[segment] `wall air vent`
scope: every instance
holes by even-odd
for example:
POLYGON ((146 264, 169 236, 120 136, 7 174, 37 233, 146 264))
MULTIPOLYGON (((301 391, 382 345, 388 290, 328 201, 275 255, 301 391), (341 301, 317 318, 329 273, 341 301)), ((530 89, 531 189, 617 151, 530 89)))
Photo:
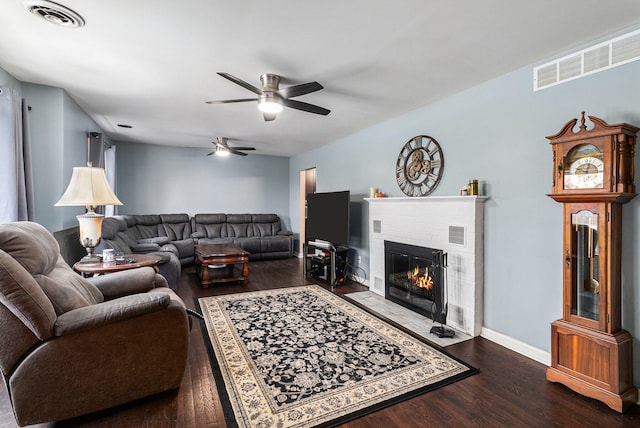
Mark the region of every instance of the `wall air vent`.
POLYGON ((534 68, 533 73, 533 81, 534 91, 539 90, 595 73, 602 71, 640 59, 640 29, 584 49, 580 51, 541 65, 534 68))
POLYGON ((84 19, 79 14, 68 8, 59 4, 45 0, 24 0, 22 3, 26 10, 38 17, 48 22, 65 27, 78 28, 83 27, 85 23, 84 19))
POLYGON ((449 225, 449 236, 448 241, 450 244, 461 245, 465 246, 465 230, 464 226, 453 226, 449 225))

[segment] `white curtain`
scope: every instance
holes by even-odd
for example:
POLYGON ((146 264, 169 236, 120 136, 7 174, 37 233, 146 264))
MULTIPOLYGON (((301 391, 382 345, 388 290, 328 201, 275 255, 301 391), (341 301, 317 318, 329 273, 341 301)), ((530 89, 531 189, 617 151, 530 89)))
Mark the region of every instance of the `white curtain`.
POLYGON ((28 126, 27 104, 14 89, 0 86, 0 223, 25 220, 34 221, 34 203, 30 145, 28 126))
MULTIPOLYGON (((116 177, 116 145, 112 145, 104 151, 105 170, 105 174, 110 187, 117 196, 116 177)), ((117 206, 111 205, 107 205, 105 208, 105 217, 113 216, 117 214, 117 206)))

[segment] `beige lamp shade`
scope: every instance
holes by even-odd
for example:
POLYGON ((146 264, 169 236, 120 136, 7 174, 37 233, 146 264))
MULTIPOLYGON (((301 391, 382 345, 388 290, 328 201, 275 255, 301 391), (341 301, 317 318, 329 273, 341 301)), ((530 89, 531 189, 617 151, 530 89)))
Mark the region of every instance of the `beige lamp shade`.
POLYGON ((84 263, 99 262, 100 258, 94 254, 94 249, 101 241, 101 228, 103 216, 94 212, 93 208, 99 205, 122 205, 122 203, 112 191, 107 181, 104 169, 88 166, 86 167, 74 167, 70 182, 65 192, 55 206, 84 206, 88 208, 88 212, 77 216, 79 223, 80 241, 87 251, 87 255, 79 262, 84 263))
POLYGON ((122 205, 122 203, 112 191, 107 181, 105 173, 103 168, 91 167, 74 167, 71 179, 67 189, 55 206, 81 206, 94 207, 100 205, 122 205))

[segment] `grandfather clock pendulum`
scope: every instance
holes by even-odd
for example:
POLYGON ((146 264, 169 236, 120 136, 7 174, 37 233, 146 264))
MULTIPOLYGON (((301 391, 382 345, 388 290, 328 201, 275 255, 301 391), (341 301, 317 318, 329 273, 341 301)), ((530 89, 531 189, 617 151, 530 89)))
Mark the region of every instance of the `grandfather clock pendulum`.
POLYGON ((587 130, 583 111, 579 129, 574 131, 578 118, 567 123, 558 134, 548 137, 553 150, 553 183, 550 197, 564 205, 563 254, 563 318, 551 323, 551 365, 546 372, 547 380, 561 383, 581 394, 603 402, 616 411, 622 412, 638 399, 638 392, 633 383, 632 336, 621 328, 621 275, 622 205, 636 196, 634 180, 634 154, 636 135, 640 128, 625 124, 609 125, 597 117, 588 116, 593 125, 592 129, 587 130))

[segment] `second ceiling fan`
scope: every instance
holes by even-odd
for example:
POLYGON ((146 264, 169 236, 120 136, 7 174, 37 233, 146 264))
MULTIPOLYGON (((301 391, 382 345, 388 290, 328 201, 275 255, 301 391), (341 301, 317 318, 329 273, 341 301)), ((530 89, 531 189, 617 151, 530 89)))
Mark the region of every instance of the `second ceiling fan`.
POLYGON ((227 73, 219 72, 217 74, 258 95, 258 98, 252 98, 234 99, 214 101, 207 101, 206 104, 219 104, 257 101, 259 109, 263 112, 264 121, 270 121, 275 120, 277 114, 282 110, 283 106, 311 113, 323 115, 328 115, 331 111, 319 106, 291 99, 292 98, 311 93, 323 89, 323 86, 317 82, 309 82, 280 89, 279 84, 281 79, 280 76, 273 74, 262 74, 260 78, 262 85, 262 90, 242 80, 227 73))
POLYGON ((215 147, 215 149, 206 155, 209 156, 214 154, 220 156, 227 156, 230 154, 245 156, 248 154, 241 151, 252 151, 256 149, 253 147, 232 147, 228 145, 229 138, 223 137, 217 137, 217 141, 212 143, 215 147))

